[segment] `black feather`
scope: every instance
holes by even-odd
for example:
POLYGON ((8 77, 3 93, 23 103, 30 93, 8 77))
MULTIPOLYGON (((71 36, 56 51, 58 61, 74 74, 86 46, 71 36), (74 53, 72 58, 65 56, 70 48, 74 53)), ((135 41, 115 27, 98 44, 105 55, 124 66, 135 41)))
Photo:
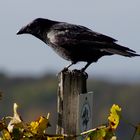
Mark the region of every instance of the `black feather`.
POLYGON ((122 46, 117 44, 115 39, 110 37, 93 31, 84 26, 71 24, 65 22, 61 22, 49 20, 48 19, 38 18, 22 28, 17 34, 24 34, 26 33, 31 34, 38 38, 50 46, 63 58, 72 62, 72 64, 67 67, 67 68, 71 66, 73 64, 78 62, 79 61, 83 61, 87 62, 87 65, 81 70, 85 70, 92 62, 96 62, 97 60, 103 56, 116 54, 128 57, 139 56, 135 51, 127 47, 122 46))

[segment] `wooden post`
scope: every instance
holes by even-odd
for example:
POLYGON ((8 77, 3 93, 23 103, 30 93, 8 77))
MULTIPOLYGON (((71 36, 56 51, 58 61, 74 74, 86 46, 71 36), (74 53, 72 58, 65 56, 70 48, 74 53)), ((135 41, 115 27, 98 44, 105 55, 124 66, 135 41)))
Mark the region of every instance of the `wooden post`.
MULTIPOLYGON (((58 89, 58 101, 57 106, 58 118, 58 122, 56 132, 58 134, 63 134, 74 135, 78 134, 82 131, 90 128, 91 126, 87 124, 89 124, 92 117, 91 108, 90 104, 94 105, 93 104, 93 103, 91 95, 93 96, 93 93, 92 95, 91 93, 89 98, 88 96, 89 94, 84 94, 87 93, 86 81, 87 79, 87 74, 83 73, 79 71, 73 70, 75 71, 67 71, 59 73, 58 78, 59 82, 58 89), (81 121, 84 117, 88 117, 89 118, 82 121, 81 121), (88 126, 82 129, 82 125, 88 126), (90 111, 90 113, 86 114, 87 112, 85 111, 90 111)), ((66 138, 66 140, 77 140, 77 138, 66 138)))

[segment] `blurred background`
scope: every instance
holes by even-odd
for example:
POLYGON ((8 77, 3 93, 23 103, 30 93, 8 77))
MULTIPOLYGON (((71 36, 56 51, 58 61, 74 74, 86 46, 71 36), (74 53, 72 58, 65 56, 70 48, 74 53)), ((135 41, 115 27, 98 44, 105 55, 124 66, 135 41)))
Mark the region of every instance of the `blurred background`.
MULTIPOLYGON (((16 36, 16 32, 24 25, 28 23, 32 20, 39 17, 55 20, 69 22, 71 23, 84 25, 93 30, 112 37, 118 40, 118 43, 131 48, 140 53, 140 46, 139 42, 140 38, 139 34, 140 32, 140 1, 138 0, 131 1, 125 0, 121 1, 121 0, 114 1, 110 0, 106 1, 96 0, 77 1, 73 0, 69 1, 61 0, 57 1, 53 0, 47 0, 37 1, 29 0, 20 1, 16 0, 10 1, 6 0, 0 2, 0 18, 1 16, 0 24, 0 89, 3 93, 2 99, 0 102, 0 117, 7 116, 12 114, 12 106, 15 101, 20 107, 20 113, 24 120, 28 121, 36 119, 39 115, 46 115, 49 111, 51 114, 51 121, 52 127, 50 128, 50 132, 55 132, 56 117, 57 73, 63 69, 69 62, 64 60, 55 54, 49 47, 39 40, 29 35, 16 36)), ((106 122, 110 106, 115 103, 122 106, 123 116, 129 121, 134 124, 140 122, 140 112, 139 108, 140 104, 139 100, 140 98, 140 58, 136 57, 131 59, 115 55, 117 56, 107 56, 100 59, 97 64, 93 64, 86 70, 89 75, 88 84, 88 91, 93 91, 95 96, 93 109, 95 113, 94 125, 96 126, 106 122)), ((130 139, 134 130, 128 125, 123 122, 118 130, 119 139, 130 139)), ((84 65, 82 62, 71 68, 80 68, 84 65)))

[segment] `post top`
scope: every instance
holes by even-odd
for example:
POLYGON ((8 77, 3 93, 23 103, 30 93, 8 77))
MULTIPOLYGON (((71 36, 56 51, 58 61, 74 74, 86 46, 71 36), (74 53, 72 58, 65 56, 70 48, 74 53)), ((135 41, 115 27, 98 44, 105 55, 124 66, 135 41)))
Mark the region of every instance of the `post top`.
POLYGON ((58 75, 62 75, 60 74, 65 75, 71 75, 72 77, 76 77, 74 76, 78 77, 82 77, 86 79, 88 79, 88 74, 85 72, 80 71, 80 70, 75 69, 73 70, 68 70, 64 71, 66 70, 61 71, 58 75))

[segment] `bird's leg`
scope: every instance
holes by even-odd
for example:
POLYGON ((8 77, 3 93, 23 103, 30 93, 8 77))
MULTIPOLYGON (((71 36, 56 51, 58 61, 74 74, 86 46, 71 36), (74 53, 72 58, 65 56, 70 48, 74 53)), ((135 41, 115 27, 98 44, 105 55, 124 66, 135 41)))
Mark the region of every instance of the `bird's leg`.
POLYGON ((86 67, 84 67, 79 71, 84 72, 87 68, 92 62, 86 62, 88 63, 84 66, 86 67))
POLYGON ((70 67, 75 63, 73 61, 72 63, 68 65, 63 69, 68 69, 70 67))
POLYGON ((72 63, 68 65, 61 71, 67 71, 69 67, 70 67, 77 62, 70 62, 72 63))

